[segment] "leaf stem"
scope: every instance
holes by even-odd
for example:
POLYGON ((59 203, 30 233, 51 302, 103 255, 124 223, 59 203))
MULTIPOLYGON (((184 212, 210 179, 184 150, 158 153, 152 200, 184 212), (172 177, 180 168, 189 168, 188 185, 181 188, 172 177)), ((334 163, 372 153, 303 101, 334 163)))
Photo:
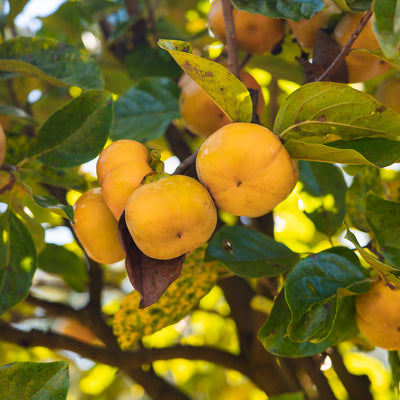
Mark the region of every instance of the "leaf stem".
POLYGON ((324 81, 328 78, 336 71, 340 64, 349 53, 353 44, 364 28, 367 23, 370 19, 372 15, 372 7, 370 7, 362 18, 359 24, 356 28, 343 48, 330 65, 316 80, 316 82, 324 81))
POLYGON ((231 0, 222 0, 222 4, 223 14, 225 24, 226 36, 226 41, 228 57, 228 68, 234 75, 240 79, 239 67, 238 56, 238 50, 236 37, 236 33, 233 16, 233 6, 231 0))

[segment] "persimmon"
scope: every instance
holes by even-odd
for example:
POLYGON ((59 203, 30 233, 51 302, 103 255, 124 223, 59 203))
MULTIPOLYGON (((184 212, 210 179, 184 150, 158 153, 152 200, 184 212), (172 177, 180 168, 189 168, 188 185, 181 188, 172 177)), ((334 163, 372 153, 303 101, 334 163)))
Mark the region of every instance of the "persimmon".
POLYGON ((87 191, 80 196, 74 206, 74 220, 73 229, 82 246, 85 250, 90 258, 100 263, 109 264, 122 260, 126 255, 121 247, 118 236, 118 222, 112 214, 104 200, 101 188, 94 188, 87 191))
POLYGON ((232 123, 223 127, 207 138, 199 149, 196 160, 196 168, 199 179, 209 191, 217 206, 229 213, 240 216, 256 217, 266 214, 287 197, 293 189, 298 179, 298 171, 297 162, 292 159, 278 138, 268 129, 258 124, 246 123, 232 123))
POLYGON ((394 76, 392 76, 381 83, 378 87, 376 94, 376 98, 379 102, 395 111, 400 114, 400 79, 394 76))
MULTIPOLYGON (((347 66, 349 79, 349 83, 362 82, 381 75, 389 70, 391 66, 386 62, 372 55, 359 52, 351 53, 344 58, 347 66)), ((350 13, 343 17, 336 26, 332 35, 336 42, 342 47, 346 44, 348 40, 362 19, 364 13, 350 13)), ((361 48, 359 49, 378 50, 380 46, 373 30, 373 24, 371 18, 353 44, 352 49, 361 48)))
POLYGON ((133 192, 128 201, 125 211, 125 218, 128 229, 134 241, 140 250, 149 257, 157 259, 171 259, 192 251, 206 242, 211 236, 216 226, 217 214, 212 198, 205 188, 195 179, 180 175, 171 175, 152 182, 146 183, 133 192))
POLYGON ((152 171, 149 164, 150 158, 148 149, 142 144, 136 141, 127 139, 114 142, 103 150, 99 156, 97 164, 97 175, 102 187, 104 199, 107 205, 116 219, 119 219, 126 205, 127 200, 134 190, 138 188, 144 176, 152 171))
MULTIPOLYGON (((185 126, 193 133, 200 136, 207 137, 223 126, 231 122, 227 115, 221 109, 201 87, 196 82, 186 75, 181 78, 181 84, 182 90, 180 95, 179 104, 180 114, 185 126)), ((252 89, 257 91, 257 105, 256 112, 259 118, 261 119, 265 104, 262 90, 260 86, 250 73, 240 70, 240 78, 243 83, 248 89, 252 89)))
POLYGON ((356 308, 356 322, 360 331, 371 344, 389 350, 396 350, 400 349, 400 290, 391 289, 386 283, 380 281, 373 284, 369 292, 356 296, 355 304, 356 308))
POLYGON ((0 123, 0 167, 3 163, 5 158, 6 146, 6 136, 3 129, 2 125, 0 123))
MULTIPOLYGON (((270 52, 278 42, 280 42, 284 35, 284 20, 271 18, 261 15, 251 13, 233 8, 233 16, 235 28, 238 47, 249 53, 256 54, 260 54, 270 52)), ((221 0, 215 0, 212 4, 208 16, 208 23, 211 30, 217 38, 223 42, 226 42, 225 24, 223 16, 222 4, 221 0)))

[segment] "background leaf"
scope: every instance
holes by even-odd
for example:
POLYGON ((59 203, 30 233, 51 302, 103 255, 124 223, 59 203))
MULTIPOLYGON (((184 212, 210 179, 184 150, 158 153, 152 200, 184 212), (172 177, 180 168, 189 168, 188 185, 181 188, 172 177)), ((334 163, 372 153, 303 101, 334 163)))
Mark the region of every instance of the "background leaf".
POLYGON ((129 139, 144 142, 158 138, 163 135, 166 129, 172 120, 180 116, 178 100, 180 91, 177 85, 167 78, 162 78, 152 77, 144 79, 136 84, 123 94, 118 99, 115 103, 115 118, 111 135, 114 140, 125 139, 129 139))
POLYGON ((291 312, 291 320, 287 330, 292 341, 314 341, 319 342, 327 338, 332 328, 337 315, 337 309, 339 293, 357 294, 364 293, 370 289, 370 285, 360 268, 352 263, 347 258, 334 253, 325 252, 312 255, 300 261, 288 275, 285 287, 286 300, 291 312))
POLYGON ((323 0, 298 0, 300 1, 287 0, 232 0, 235 7, 252 13, 261 14, 273 18, 286 18, 298 21, 303 18, 307 19, 312 18, 310 17, 324 8, 324 4, 323 0))
POLYGON ((314 224, 318 231, 326 234, 330 237, 334 235, 342 224, 346 213, 345 204, 345 196, 347 187, 342 172, 336 166, 328 164, 303 161, 299 163, 299 178, 303 185, 305 191, 315 198, 321 198, 322 200, 319 206, 311 212, 304 212, 308 216, 314 224))
POLYGON ((101 90, 91 90, 85 92, 80 96, 74 99, 64 107, 53 114, 47 120, 40 128, 37 134, 31 143, 29 154, 32 157, 37 157, 44 163, 53 167, 58 167, 63 168, 76 166, 91 160, 100 153, 104 146, 109 135, 113 118, 113 105, 111 93, 101 90))
POLYGON ((179 321, 189 313, 198 303, 203 296, 209 292, 216 283, 218 276, 218 271, 221 267, 220 263, 216 262, 204 262, 204 247, 201 247, 190 254, 185 261, 179 278, 173 282, 156 303, 144 309, 139 309, 140 295, 136 290, 131 293, 123 300, 120 310, 115 314, 113 328, 122 349, 126 350, 134 348, 139 340, 142 336, 149 335, 167 326, 179 321))
POLYGON ((324 340, 318 343, 313 343, 308 341, 300 342, 295 342, 291 340, 287 334, 287 330, 291 314, 284 295, 283 289, 278 295, 270 314, 258 334, 258 338, 267 350, 274 355, 285 357, 304 357, 318 354, 330 347, 343 340, 354 337, 358 331, 355 321, 354 297, 345 297, 340 299, 337 316, 332 329, 328 337, 324 340))
POLYGON ((198 83, 233 122, 250 122, 252 118, 252 103, 250 95, 245 85, 227 69, 221 65, 208 59, 191 54, 191 45, 187 42, 163 40, 159 40, 159 46, 164 49, 167 50, 184 71, 197 83, 198 83))
POLYGON ((73 207, 69 205, 65 205, 60 203, 59 202, 55 197, 49 196, 35 196, 34 194, 33 198, 34 202, 39 206, 43 208, 47 208, 53 210, 54 212, 59 214, 71 220, 72 222, 73 218, 73 207))
POLYGON ((24 223, 10 210, 0 216, 0 293, 0 315, 4 314, 10 308, 25 298, 28 293, 32 283, 32 279, 36 268, 36 250, 31 236, 24 223))
POLYGON ((279 134, 286 140, 319 138, 319 143, 323 143, 325 137, 329 134, 337 136, 346 140, 352 140, 362 138, 380 137, 397 141, 400 139, 400 116, 395 112, 381 105, 375 98, 368 94, 352 88, 345 84, 330 82, 313 82, 302 86, 286 98, 282 104, 277 115, 274 126, 274 133, 279 134))
POLYGON ((372 0, 335 0, 335 3, 345 11, 348 12, 354 11, 352 12, 358 12, 365 11, 370 7, 372 0))
POLYGON ((63 361, 47 363, 23 362, 14 363, 0 367, 0 397, 4 399, 14 400, 65 400, 69 389, 69 384, 68 363, 63 361))
POLYGON ((373 18, 374 31, 383 52, 387 57, 392 57, 398 50, 400 43, 400 28, 398 25, 398 21, 400 17, 400 5, 398 0, 374 0, 373 4, 374 20, 373 18))
POLYGON ((87 268, 86 264, 83 258, 62 246, 50 243, 47 243, 45 248, 41 252, 38 257, 38 267, 46 272, 60 276, 72 289, 78 292, 82 292, 85 291, 86 285, 88 279, 87 268))
POLYGON ((380 250, 387 260, 394 265, 400 266, 400 203, 386 200, 369 191, 366 197, 365 206, 365 215, 367 222, 380 246, 380 250))
POLYGON ((283 244, 276 241, 269 237, 249 228, 238 226, 223 226, 212 238, 207 249, 206 256, 206 260, 217 260, 222 262, 236 275, 249 278, 277 276, 285 272, 294 266, 299 259, 299 254, 293 252, 283 244))
POLYGON ((16 72, 26 75, 33 75, 45 80, 54 85, 72 85, 80 87, 83 89, 99 89, 103 87, 103 80, 100 68, 94 63, 86 52, 67 44, 49 38, 31 37, 18 37, 0 43, 0 70, 5 71, 16 72))

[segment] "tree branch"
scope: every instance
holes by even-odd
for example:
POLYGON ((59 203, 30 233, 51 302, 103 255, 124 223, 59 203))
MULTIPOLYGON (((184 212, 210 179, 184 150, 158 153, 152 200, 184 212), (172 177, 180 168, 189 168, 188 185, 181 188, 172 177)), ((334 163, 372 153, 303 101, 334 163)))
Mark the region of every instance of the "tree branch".
POLYGON ((327 69, 322 74, 316 81, 318 82, 326 80, 328 78, 336 71, 340 64, 349 53, 353 44, 362 31, 372 15, 372 7, 370 7, 365 14, 345 45, 337 56, 327 69))
POLYGON ((233 16, 233 6, 231 0, 222 0, 222 4, 223 14, 225 25, 226 35, 226 39, 228 58, 228 68, 230 72, 240 79, 239 65, 238 60, 238 50, 236 37, 236 33, 233 16))

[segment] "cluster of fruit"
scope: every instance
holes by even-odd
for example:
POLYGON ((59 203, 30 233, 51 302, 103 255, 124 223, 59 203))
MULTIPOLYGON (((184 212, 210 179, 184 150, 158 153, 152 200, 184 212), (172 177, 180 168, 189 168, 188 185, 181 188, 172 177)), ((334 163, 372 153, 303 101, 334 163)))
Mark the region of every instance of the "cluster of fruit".
POLYGON ((118 240, 118 221, 124 212, 127 227, 136 245, 146 256, 157 259, 171 259, 192 251, 207 241, 215 230, 217 219, 216 205, 223 210, 235 215, 254 217, 267 213, 287 197, 294 187, 298 178, 297 164, 291 158, 277 137, 269 130, 261 125, 249 123, 230 123, 209 136, 200 147, 196 160, 196 169, 200 181, 186 176, 154 172, 150 166, 150 153, 144 145, 132 140, 119 140, 106 147, 99 156, 97 164, 97 174, 101 187, 91 189, 82 195, 75 204, 74 217, 74 228, 76 235, 91 258, 102 263, 112 263, 124 259, 124 254, 118 240))
MULTIPOLYGON (((285 21, 300 45, 307 50, 311 51, 315 49, 317 32, 321 28, 330 32, 332 37, 340 47, 344 46, 359 23, 365 13, 350 13, 344 14, 333 1, 326 0, 324 9, 309 19, 304 19, 297 22, 292 20, 276 19, 250 13, 242 10, 234 9, 233 15, 238 47, 242 50, 252 54, 259 54, 270 52, 283 39, 285 32, 285 21), (334 24, 340 18, 339 23, 334 24)), ((374 77, 381 75, 390 69, 390 64, 372 55, 366 53, 356 52, 348 55, 345 59, 350 83, 363 82, 374 77)), ((221 0, 215 0, 212 4, 208 16, 208 24, 215 37, 225 43, 226 41, 225 25, 221 0)), ((373 29, 373 23, 370 19, 352 46, 353 49, 358 48, 369 50, 376 50, 380 47, 373 29)))

